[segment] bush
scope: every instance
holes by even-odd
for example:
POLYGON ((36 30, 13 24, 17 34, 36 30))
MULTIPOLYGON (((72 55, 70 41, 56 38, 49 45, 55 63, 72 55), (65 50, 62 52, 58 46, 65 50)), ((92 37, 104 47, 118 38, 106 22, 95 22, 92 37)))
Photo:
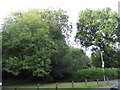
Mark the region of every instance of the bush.
POLYGON ((103 74, 103 69, 101 68, 94 68, 96 69, 91 68, 90 69, 86 69, 78 70, 78 71, 73 74, 75 74, 73 78, 74 81, 85 81, 86 78, 88 81, 94 81, 98 79, 101 80, 103 80, 103 76, 105 74, 105 77, 111 79, 118 79, 118 71, 117 73, 118 69, 114 68, 113 69, 107 68, 105 69, 105 73, 103 74))
POLYGON ((105 76, 110 79, 118 79, 119 74, 118 76, 118 70, 120 69, 114 68, 110 69, 105 69, 105 76))

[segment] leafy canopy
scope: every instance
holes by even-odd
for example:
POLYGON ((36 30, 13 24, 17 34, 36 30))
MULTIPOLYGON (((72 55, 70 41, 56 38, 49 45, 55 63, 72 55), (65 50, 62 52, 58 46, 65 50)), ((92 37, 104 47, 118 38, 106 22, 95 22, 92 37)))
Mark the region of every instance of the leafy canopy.
POLYGON ((78 39, 82 45, 83 46, 87 47, 94 46, 93 50, 100 49, 104 51, 105 48, 108 47, 113 47, 113 46, 115 43, 117 39, 117 29, 116 29, 118 25, 118 17, 117 13, 113 12, 108 8, 104 8, 106 9, 98 10, 94 10, 86 9, 86 10, 81 12, 79 16, 79 21, 77 23, 77 30, 76 39, 78 39))
POLYGON ((7 17, 5 18, 4 23, 2 28, 3 42, 3 71, 14 74, 14 75, 18 75, 24 70, 26 70, 26 72, 30 72, 34 75, 32 76, 42 77, 49 74, 52 68, 52 59, 54 59, 53 54, 54 56, 56 52, 60 52, 58 51, 59 46, 57 42, 58 41, 60 41, 62 45, 62 43, 64 43, 62 47, 64 48, 64 45, 66 48, 66 43, 64 39, 66 37, 61 33, 68 28, 67 24, 68 20, 67 21, 68 17, 63 10, 44 10, 32 9, 32 10, 25 12, 16 12, 12 13, 7 17))

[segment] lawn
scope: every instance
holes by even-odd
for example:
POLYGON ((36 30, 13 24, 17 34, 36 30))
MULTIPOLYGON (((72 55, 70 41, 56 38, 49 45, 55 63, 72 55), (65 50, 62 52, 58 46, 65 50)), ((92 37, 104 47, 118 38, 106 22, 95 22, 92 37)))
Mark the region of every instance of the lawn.
MULTIPOLYGON (((74 84, 74 88, 95 88, 103 86, 113 85, 113 83, 98 83, 100 84, 94 83, 87 83, 87 85, 84 84, 86 83, 75 82, 74 84)), ((3 85, 3 88, 16 88, 14 87, 19 88, 37 88, 38 86, 37 84, 19 84, 17 85, 3 85)), ((40 84, 39 83, 39 88, 56 88, 56 83, 50 83, 46 84, 40 84)), ((58 88, 72 88, 72 83, 70 82, 66 82, 68 83, 58 83, 58 88)))

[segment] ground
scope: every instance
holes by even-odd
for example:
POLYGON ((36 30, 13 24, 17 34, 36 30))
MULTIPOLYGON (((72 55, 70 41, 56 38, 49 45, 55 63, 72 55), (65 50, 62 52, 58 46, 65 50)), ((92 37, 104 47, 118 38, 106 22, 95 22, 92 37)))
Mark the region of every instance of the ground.
MULTIPOLYGON (((108 88, 104 86, 113 85, 115 84, 116 85, 118 81, 116 80, 111 80, 111 82, 110 80, 108 84, 106 81, 100 81, 98 85, 97 82, 93 81, 95 82, 88 82, 86 86, 85 83, 86 82, 74 82, 73 88, 99 88, 97 87, 108 88)), ((49 83, 43 84, 39 84, 39 85, 38 87, 38 83, 32 83, 28 84, 23 84, 9 85, 3 85, 3 88, 38 88, 36 87, 43 88, 56 88, 56 83, 49 83)), ((72 82, 67 82, 65 83, 57 83, 58 88, 72 88, 72 82)))

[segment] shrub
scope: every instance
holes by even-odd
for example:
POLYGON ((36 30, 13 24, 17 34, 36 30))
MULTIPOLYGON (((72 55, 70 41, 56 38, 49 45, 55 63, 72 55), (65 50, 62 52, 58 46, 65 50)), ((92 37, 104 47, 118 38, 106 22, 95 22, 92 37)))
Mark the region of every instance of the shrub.
POLYGON ((105 72, 105 76, 110 79, 118 79, 118 70, 120 69, 114 68, 110 69, 110 68, 107 69, 106 67, 105 72))
POLYGON ((117 73, 118 69, 114 68, 113 69, 107 68, 105 68, 105 72, 103 74, 103 69, 101 68, 93 68, 95 69, 91 68, 90 69, 86 69, 78 70, 78 71, 73 74, 75 74, 73 78, 74 81, 84 81, 86 79, 89 81, 94 81, 98 79, 101 80, 103 80, 103 76, 105 73, 105 77, 111 79, 118 79, 118 71, 117 73))

